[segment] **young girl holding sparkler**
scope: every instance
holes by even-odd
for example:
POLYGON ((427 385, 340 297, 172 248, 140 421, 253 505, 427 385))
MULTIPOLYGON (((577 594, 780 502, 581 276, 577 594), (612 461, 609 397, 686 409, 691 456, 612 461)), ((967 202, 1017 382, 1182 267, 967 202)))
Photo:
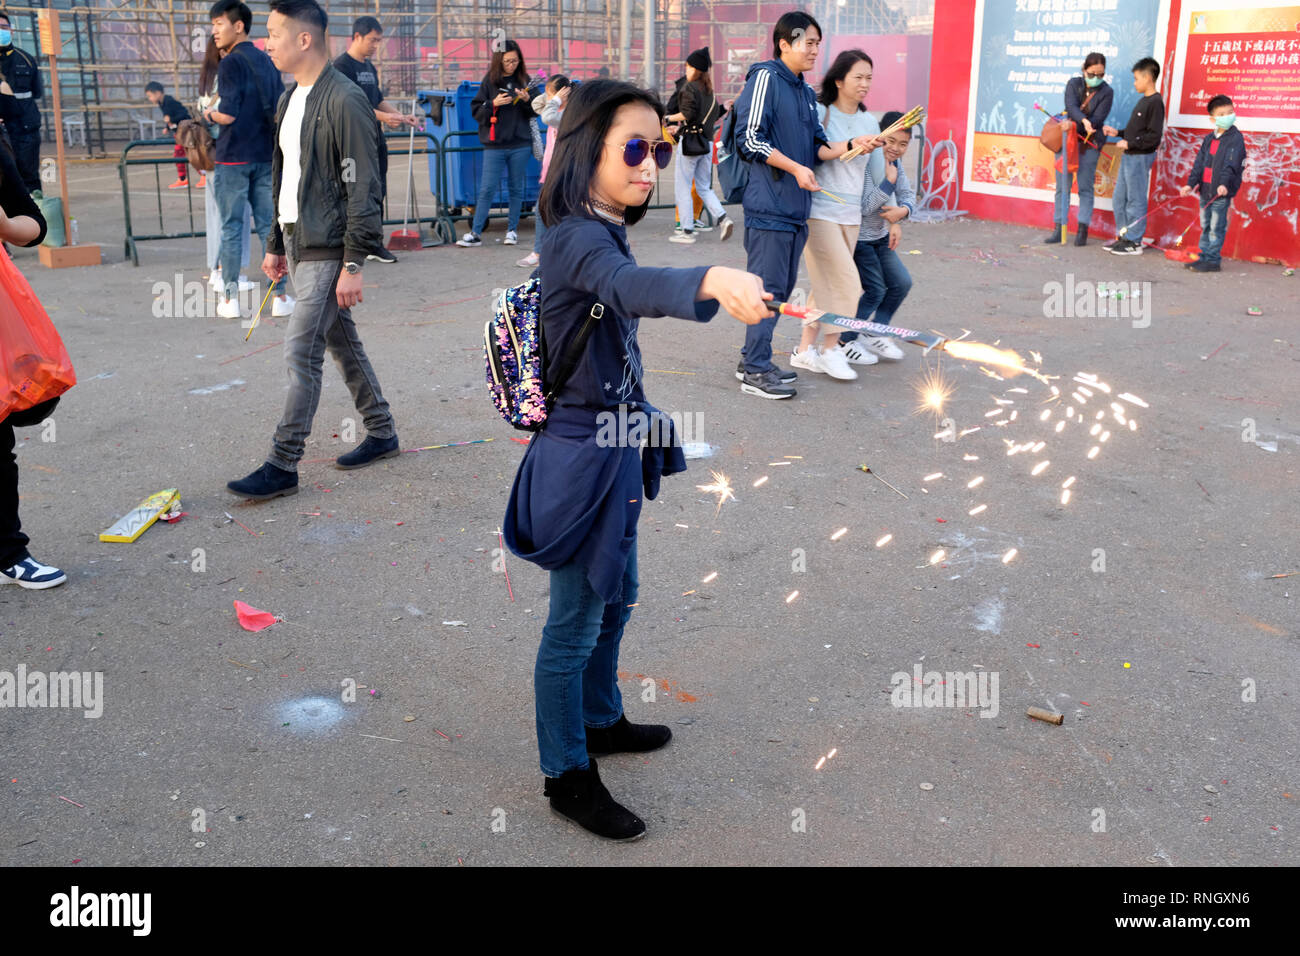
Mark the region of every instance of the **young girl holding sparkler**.
POLYGON ((651 751, 668 743, 669 727, 630 724, 624 715, 617 677, 619 643, 637 597, 636 526, 643 497, 654 499, 661 476, 685 471, 684 457, 669 420, 645 400, 637 332, 639 317, 677 316, 708 322, 721 306, 748 325, 769 316, 760 278, 737 269, 704 266, 683 269, 639 268, 630 253, 625 227, 642 219, 648 207, 657 169, 669 163, 673 146, 661 140, 662 107, 654 94, 615 80, 596 80, 581 85, 570 97, 539 204, 547 226, 541 258, 541 312, 549 377, 588 316, 598 317, 583 357, 558 394, 544 427, 530 442, 515 479, 505 517, 504 540, 513 553, 550 571, 550 605, 533 676, 540 763, 552 809, 602 837, 631 841, 644 835, 645 823, 614 801, 600 780, 592 754, 651 751), (640 452, 644 430, 610 440, 599 424, 622 405, 628 406, 626 419, 662 421, 669 441, 653 441, 640 452))

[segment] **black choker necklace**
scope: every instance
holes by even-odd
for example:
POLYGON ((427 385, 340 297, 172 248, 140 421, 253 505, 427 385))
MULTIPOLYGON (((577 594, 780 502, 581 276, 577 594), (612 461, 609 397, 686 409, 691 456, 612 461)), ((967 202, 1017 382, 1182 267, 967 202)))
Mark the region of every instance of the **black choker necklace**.
POLYGON ((592 198, 590 202, 594 210, 605 218, 616 222, 621 225, 625 223, 624 217, 625 209, 620 207, 605 203, 599 200, 592 198))

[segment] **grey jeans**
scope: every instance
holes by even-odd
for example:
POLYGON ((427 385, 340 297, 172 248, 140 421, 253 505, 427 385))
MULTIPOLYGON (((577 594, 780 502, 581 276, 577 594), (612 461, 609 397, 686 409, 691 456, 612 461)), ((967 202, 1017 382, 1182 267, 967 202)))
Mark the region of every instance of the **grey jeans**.
POLYGON ((291 234, 286 243, 289 273, 298 297, 283 341, 289 386, 283 416, 276 430, 268 463, 285 470, 297 471, 320 399, 324 353, 327 348, 336 362, 369 435, 381 440, 395 437, 395 424, 348 309, 337 306, 336 287, 342 268, 342 260, 296 260, 296 245, 291 234))

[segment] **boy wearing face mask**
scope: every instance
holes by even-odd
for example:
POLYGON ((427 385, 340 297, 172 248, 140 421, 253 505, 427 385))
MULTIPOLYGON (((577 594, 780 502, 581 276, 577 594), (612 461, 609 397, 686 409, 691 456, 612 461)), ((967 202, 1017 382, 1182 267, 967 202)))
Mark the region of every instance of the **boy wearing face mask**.
POLYGON ((1221 250, 1225 240, 1230 202, 1240 188, 1245 157, 1244 137, 1235 127, 1235 108, 1230 98, 1221 94, 1211 98, 1206 107, 1216 128, 1204 138, 1186 185, 1180 188, 1181 195, 1186 196, 1197 190, 1200 198, 1200 223, 1202 232, 1199 246, 1200 255, 1197 261, 1185 264, 1185 268, 1199 272, 1221 272, 1221 250))

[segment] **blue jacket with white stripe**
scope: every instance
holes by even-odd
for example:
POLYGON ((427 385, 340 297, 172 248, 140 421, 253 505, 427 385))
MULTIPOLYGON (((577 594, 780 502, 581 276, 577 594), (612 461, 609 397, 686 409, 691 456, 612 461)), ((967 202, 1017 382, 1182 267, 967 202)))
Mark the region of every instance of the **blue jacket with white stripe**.
POLYGON ((829 143, 818 117, 816 94, 800 75, 795 75, 779 58, 754 64, 747 72, 745 88, 735 103, 736 144, 742 158, 753 163, 743 201, 746 228, 797 231, 805 227, 811 208, 811 193, 799 187, 793 176, 766 164, 767 158, 775 148, 795 162, 812 168, 818 148, 829 143))

